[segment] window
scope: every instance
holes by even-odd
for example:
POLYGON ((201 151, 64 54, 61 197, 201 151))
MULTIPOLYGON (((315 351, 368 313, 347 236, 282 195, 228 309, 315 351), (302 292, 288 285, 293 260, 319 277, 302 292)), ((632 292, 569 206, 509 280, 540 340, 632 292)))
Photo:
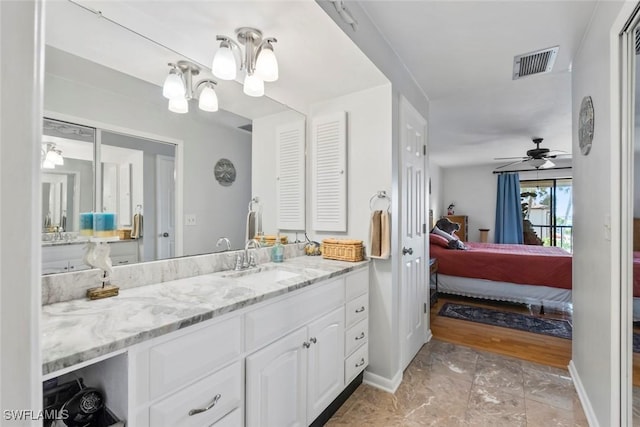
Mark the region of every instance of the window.
POLYGON ((527 229, 533 230, 544 246, 557 246, 572 252, 572 217, 573 213, 572 198, 572 180, 568 178, 558 179, 532 180, 520 181, 523 208, 524 228, 526 233, 527 229), (530 225, 528 228, 527 220, 530 225))

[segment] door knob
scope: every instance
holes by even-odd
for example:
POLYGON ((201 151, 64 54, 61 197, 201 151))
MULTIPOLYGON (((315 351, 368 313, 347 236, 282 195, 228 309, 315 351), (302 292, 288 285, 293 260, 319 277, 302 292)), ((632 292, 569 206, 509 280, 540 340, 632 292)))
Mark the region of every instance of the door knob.
POLYGON ((413 254, 413 250, 412 248, 408 248, 408 249, 403 247, 402 251, 403 255, 410 254, 408 255, 412 255, 413 254))
POLYGON ((162 237, 169 237, 169 233, 168 232, 164 232, 162 235, 162 237))

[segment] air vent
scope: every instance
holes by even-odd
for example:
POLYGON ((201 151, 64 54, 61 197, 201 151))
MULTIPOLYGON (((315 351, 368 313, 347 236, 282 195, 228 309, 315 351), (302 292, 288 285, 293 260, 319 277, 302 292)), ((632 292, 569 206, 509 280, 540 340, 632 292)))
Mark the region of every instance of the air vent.
POLYGON ((240 129, 251 133, 252 131, 252 123, 251 123, 237 127, 240 129))
POLYGON ((513 80, 536 74, 549 73, 552 69, 559 49, 559 45, 554 47, 521 55, 514 56, 513 76, 513 80))
POLYGON ((635 33, 635 50, 636 54, 640 54, 640 29, 637 29, 635 33))

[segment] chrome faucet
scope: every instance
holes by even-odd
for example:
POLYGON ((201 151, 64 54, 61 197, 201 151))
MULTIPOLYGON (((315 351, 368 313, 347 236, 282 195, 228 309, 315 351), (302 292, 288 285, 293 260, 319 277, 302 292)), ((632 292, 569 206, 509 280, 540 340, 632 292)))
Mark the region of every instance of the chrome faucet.
POLYGON ((226 247, 225 251, 227 251, 231 250, 230 241, 229 239, 225 237, 221 237, 218 241, 217 240, 216 247, 218 247, 224 242, 226 243, 226 247))
POLYGON ((255 254, 249 255, 249 250, 252 246, 254 249, 262 247, 259 241, 255 239, 251 239, 246 242, 244 252, 244 260, 245 260, 243 264, 244 268, 248 268, 256 266, 255 254))
POLYGON ((237 271, 257 266, 256 262, 255 255, 249 253, 249 249, 253 248, 255 249, 261 247, 260 243, 255 239, 249 239, 245 245, 244 252, 238 252, 236 257, 235 268, 233 268, 237 271))

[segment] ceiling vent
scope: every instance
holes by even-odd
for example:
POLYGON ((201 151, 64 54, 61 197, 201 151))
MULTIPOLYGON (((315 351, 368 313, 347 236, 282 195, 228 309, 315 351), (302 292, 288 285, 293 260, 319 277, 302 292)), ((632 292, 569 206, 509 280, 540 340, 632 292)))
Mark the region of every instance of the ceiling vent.
POLYGON ((513 71, 513 80, 536 74, 549 73, 552 69, 559 49, 559 45, 554 47, 542 50, 515 56, 514 58, 513 71))
POLYGON ((636 54, 640 54, 640 29, 637 29, 635 33, 635 50, 636 54))

